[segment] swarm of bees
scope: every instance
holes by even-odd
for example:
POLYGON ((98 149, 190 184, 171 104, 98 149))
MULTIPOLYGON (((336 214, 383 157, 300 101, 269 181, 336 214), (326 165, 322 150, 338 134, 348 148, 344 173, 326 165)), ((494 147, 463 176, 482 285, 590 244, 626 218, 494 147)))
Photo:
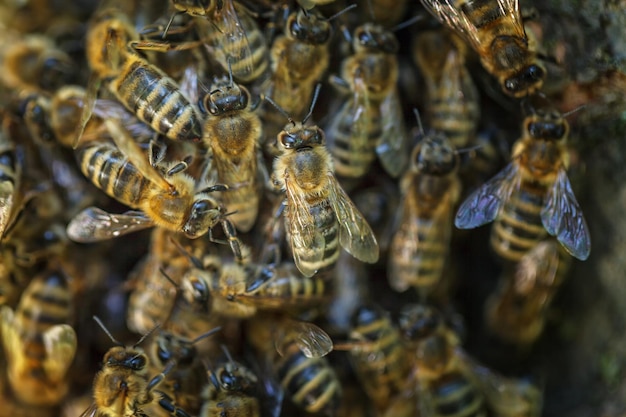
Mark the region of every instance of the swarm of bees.
POLYGON ((508 374, 480 363, 463 345, 464 332, 454 305, 464 262, 459 242, 476 239, 470 230, 492 222, 490 248, 500 270, 499 284, 484 305, 485 324, 507 350, 526 352, 543 334, 551 303, 573 259, 586 260, 591 250, 589 231, 566 172, 570 166, 568 119, 542 90, 548 69, 524 27, 523 0, 319 1, 173 0, 169 2, 108 0, 55 11, 52 2, 28 0, 3 6, 1 17, 9 38, 1 47, 0 220, 0 381, 1 415, 108 417, 155 416, 250 416, 312 415, 538 417, 544 402, 541 383, 527 369, 508 374), (502 130, 506 136, 517 130, 519 139, 486 134, 482 103, 503 103, 524 116, 502 130), (51 17, 26 23, 22 16, 37 5, 51 17))

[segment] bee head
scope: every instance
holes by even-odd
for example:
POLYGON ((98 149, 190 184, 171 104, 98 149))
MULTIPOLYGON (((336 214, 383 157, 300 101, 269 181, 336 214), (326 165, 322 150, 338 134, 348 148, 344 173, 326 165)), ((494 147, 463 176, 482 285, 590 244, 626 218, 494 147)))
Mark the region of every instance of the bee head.
POLYGON ((412 165, 416 171, 433 175, 445 175, 454 171, 457 167, 459 163, 458 155, 448 140, 443 135, 435 134, 424 138, 414 149, 412 155, 412 165))
POLYGON ((207 233, 209 229, 213 227, 222 219, 223 215, 222 210, 214 200, 205 195, 200 194, 196 201, 194 201, 190 210, 182 227, 182 230, 188 238, 195 239, 207 233))
POLYGON ((141 351, 137 349, 129 349, 119 346, 111 348, 105 355, 104 360, 104 365, 107 367, 121 367, 130 369, 134 371, 140 371, 144 369, 148 363, 146 355, 141 351))
POLYGON ((569 125, 563 116, 546 97, 540 94, 535 94, 526 98, 522 103, 523 110, 526 115, 525 123, 525 128, 531 138, 549 141, 559 141, 567 137, 569 130, 569 125))
POLYGON ((163 365, 174 358, 179 366, 187 366, 192 363, 196 355, 196 350, 191 342, 176 337, 169 332, 164 331, 159 334, 156 345, 156 351, 158 359, 159 359, 163 365))
MULTIPOLYGON (((175 8, 180 11, 186 12, 192 15, 204 15, 206 10, 210 7, 211 3, 216 0, 171 0, 175 8)), ((218 0, 219 4, 222 2, 218 0)))
POLYGON ((404 338, 412 342, 419 342, 430 338, 435 335, 443 324, 442 318, 438 311, 428 306, 415 304, 406 306, 400 313, 399 322, 404 338))
POLYGON ((248 104, 250 95, 246 88, 235 83, 221 83, 209 93, 205 95, 200 104, 200 107, 203 112, 207 112, 214 116, 226 113, 232 111, 242 110, 246 108, 248 104))
POLYGON ((367 23, 355 29, 353 44, 354 51, 360 51, 379 52, 391 54, 398 53, 399 45, 397 38, 392 32, 385 30, 382 26, 370 23, 367 23))
POLYGON ((331 35, 331 24, 313 11, 306 12, 301 9, 296 13, 291 14, 288 19, 286 27, 286 32, 293 38, 306 43, 314 45, 321 45, 327 42, 331 35))
POLYGON ((508 95, 519 98, 529 93, 533 93, 541 88, 545 75, 545 70, 538 65, 532 64, 525 67, 521 71, 514 74, 511 77, 504 79, 503 84, 504 90, 508 95))
MULTIPOLYGON (((208 277, 191 271, 185 275, 181 283, 182 293, 182 298, 187 301, 188 304, 198 307, 198 310, 205 311, 209 311, 211 304, 212 298, 211 296, 210 283, 206 278, 208 277)), ((219 274, 219 271, 207 269, 202 270, 210 277, 215 273, 219 274)))
POLYGON ((303 126, 302 123, 294 123, 296 122, 286 125, 283 131, 278 136, 278 143, 285 149, 292 149, 299 151, 325 144, 325 135, 322 129, 317 126, 303 126))

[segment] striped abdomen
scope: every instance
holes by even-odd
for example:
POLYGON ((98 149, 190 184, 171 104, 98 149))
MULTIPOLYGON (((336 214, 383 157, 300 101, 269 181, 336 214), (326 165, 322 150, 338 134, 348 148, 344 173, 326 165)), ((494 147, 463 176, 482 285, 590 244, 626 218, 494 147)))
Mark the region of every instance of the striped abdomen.
POLYGON ((199 141, 202 136, 202 125, 201 120, 194 107, 182 93, 178 85, 168 76, 153 65, 136 55, 129 55, 121 72, 110 84, 110 88, 120 102, 136 115, 139 119, 149 125, 156 131, 173 140, 199 141))
MULTIPOLYGON (((319 271, 334 264, 338 259, 340 251, 339 240, 339 226, 334 212, 328 202, 322 201, 310 207, 309 211, 314 220, 314 229, 319 231, 323 234, 324 240, 324 247, 312 248, 300 248, 297 256, 299 259, 299 264, 307 270, 315 271, 319 271), (320 257, 320 251, 324 252, 320 257)), ((290 230, 287 226, 287 230, 290 235, 290 239, 294 239, 295 235, 300 233, 298 229, 290 230)), ((290 210, 288 205, 285 210, 290 210)))
POLYGON ((509 23, 502 20, 508 18, 507 13, 512 13, 513 11, 502 10, 498 2, 493 0, 468 0, 463 2, 460 8, 463 13, 477 30, 482 31, 494 31, 500 25, 507 24, 509 23))
POLYGON ((376 145, 382 133, 380 106, 372 102, 369 106, 355 106, 354 100, 347 100, 337 117, 338 118, 329 131, 329 136, 333 137, 334 142, 331 151, 333 157, 335 172, 340 176, 354 178, 359 178, 367 173, 370 166, 376 157, 376 145), (355 112, 363 110, 364 113, 359 115, 359 121, 355 122, 355 112))
POLYGON ((393 398, 406 389, 407 375, 410 368, 410 361, 399 332, 389 318, 383 311, 377 308, 361 307, 355 314, 352 325, 351 338, 357 342, 358 346, 350 352, 354 366, 363 387, 376 409, 380 411, 387 410, 393 398))
POLYGON ((471 383, 465 376, 458 372, 454 372, 445 375, 434 381, 429 382, 429 386, 432 397, 436 417, 486 417, 487 413, 484 396, 478 391, 476 386, 471 383))
POLYGON ((323 357, 311 358, 306 357, 294 341, 283 347, 283 356, 276 354, 274 360, 274 367, 281 385, 294 404, 311 413, 323 412, 330 413, 337 409, 341 399, 341 386, 337 376, 327 359, 323 357))
POLYGON ((94 141, 90 142, 76 150, 76 156, 82 172, 91 182, 111 197, 132 208, 139 208, 141 202, 144 198, 145 192, 152 185, 137 169, 121 151, 113 143, 94 141))
POLYGON ((493 226, 491 233, 491 246, 498 256, 508 261, 517 262, 540 241, 546 237, 547 233, 541 221, 540 213, 544 205, 547 192, 546 186, 535 182, 522 180, 518 191, 513 193, 503 206, 493 226))

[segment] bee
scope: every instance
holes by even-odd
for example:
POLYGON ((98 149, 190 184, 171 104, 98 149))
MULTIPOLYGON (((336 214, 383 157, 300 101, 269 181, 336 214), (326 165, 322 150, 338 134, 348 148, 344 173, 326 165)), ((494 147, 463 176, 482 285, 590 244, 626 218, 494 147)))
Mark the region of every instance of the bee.
POLYGON ((50 39, 39 35, 29 35, 11 42, 8 38, 2 53, 2 71, 0 71, 0 79, 6 86, 17 91, 25 91, 32 92, 41 91, 52 92, 64 85, 76 81, 79 76, 77 70, 78 66, 74 64, 69 56, 64 52, 56 47, 50 39))
POLYGON ((368 23, 356 28, 353 37, 354 54, 345 59, 342 64, 342 79, 333 78, 339 87, 350 92, 350 97, 330 120, 328 132, 336 172, 340 177, 359 178, 366 174, 377 155, 385 170, 393 177, 397 177, 405 168, 407 161, 407 147, 408 139, 397 89, 398 69, 398 61, 396 56, 399 46, 396 36, 379 25, 368 23))
MULTIPOLYGON (((105 124, 115 144, 99 139, 90 140, 77 149, 76 156, 83 174, 108 195, 124 204, 140 211, 131 211, 118 215, 109 213, 94 207, 88 208, 78 214, 68 225, 68 237, 77 242, 91 242, 108 239, 156 225, 175 232, 183 232, 188 238, 197 238, 207 233, 214 226, 221 222, 231 244, 236 240, 234 227, 225 216, 224 208, 208 194, 215 190, 223 191, 228 188, 220 185, 197 191, 194 179, 183 172, 187 166, 186 162, 179 162, 166 169, 164 175, 149 163, 139 146, 118 122, 106 119, 105 124)), ((153 161, 158 166, 160 161, 153 161)))
POLYGON ((588 228, 573 192, 566 171, 569 165, 569 155, 566 144, 570 126, 563 116, 542 96, 532 96, 525 104, 527 115, 523 123, 523 135, 514 145, 512 156, 513 161, 503 170, 471 194, 460 207, 456 215, 455 224, 460 229, 470 229, 496 220, 491 235, 491 246, 500 257, 508 261, 517 262, 531 249, 548 234, 555 237, 573 257, 584 261, 590 253, 590 240, 588 228))
MULTIPOLYGON (((272 71, 268 93, 276 103, 295 119, 303 117, 307 111, 306 104, 312 96, 316 84, 321 78, 328 67, 330 58, 329 45, 332 33, 330 19, 325 19, 318 13, 314 11, 305 12, 303 8, 290 14, 286 22, 283 35, 275 39, 270 50, 272 71)), ((266 124, 267 137, 275 137, 284 125, 282 115, 267 109, 266 124), (271 126, 268 130, 267 122, 271 122, 271 126)))
POLYGON ((197 415, 201 407, 201 395, 204 388, 209 382, 205 367, 194 344, 220 330, 219 326, 193 340, 177 336, 169 331, 162 331, 157 334, 148 351, 151 367, 161 369, 169 367, 171 363, 175 364, 173 370, 168 374, 168 378, 161 384, 160 388, 173 397, 177 405, 188 413, 197 415))
POLYGON ((260 162, 259 143, 262 133, 261 121, 251 107, 250 94, 246 88, 233 82, 233 78, 223 77, 215 80, 210 89, 210 93, 204 97, 203 104, 209 115, 204 126, 203 141, 211 153, 211 168, 216 171, 216 181, 230 187, 229 191, 222 196, 222 203, 234 213, 229 217, 239 231, 248 232, 254 225, 257 217, 260 197, 259 188, 261 170, 265 166, 260 162))
POLYGON ((143 349, 138 347, 149 334, 144 335, 133 347, 127 347, 114 338, 98 318, 94 317, 97 323, 117 346, 110 348, 104 356, 102 369, 96 374, 93 384, 94 401, 81 415, 81 417, 117 417, 146 416, 143 410, 156 401, 152 392, 157 392, 160 397, 158 404, 168 411, 172 411, 172 415, 178 415, 182 417, 190 417, 185 411, 174 406, 168 396, 155 390, 165 378, 171 367, 165 369, 150 380, 148 375, 149 360, 143 349))
POLYGON ((479 416, 494 415, 512 417, 522 417, 539 416, 541 411, 541 392, 529 382, 504 377, 477 363, 460 348, 457 335, 446 325, 442 316, 437 310, 425 305, 407 305, 402 311, 400 317, 400 327, 408 349, 412 350, 414 364, 413 377, 420 415, 441 417, 448 416, 479 416))
POLYGON ((503 340, 523 346, 530 346, 541 334, 545 324, 547 311, 556 292, 562 283, 569 266, 570 257, 559 250, 559 245, 552 239, 547 239, 539 243, 524 255, 514 268, 508 268, 505 273, 500 279, 500 283, 496 293, 489 297, 485 310, 486 322, 493 333, 503 340))
POLYGON ((475 85, 465 65, 465 58, 466 52, 462 46, 460 40, 453 38, 453 34, 445 34, 441 31, 429 31, 420 33, 413 47, 413 56, 425 80, 427 95, 426 109, 428 109, 429 123, 433 130, 440 132, 445 135, 457 150, 471 145, 474 140, 477 125, 480 118, 479 95, 475 85))
POLYGON ((232 73, 236 80, 245 83, 249 83, 258 79, 265 73, 269 66, 269 55, 267 45, 264 37, 256 22, 245 8, 233 0, 210 0, 206 1, 194 0, 172 0, 174 7, 178 10, 194 16, 205 17, 196 22, 202 39, 207 41, 209 50, 225 70, 232 65, 232 73))
MULTIPOLYGON (((175 81, 158 68, 150 63, 129 47, 128 43, 139 37, 134 28, 123 13, 114 9, 105 9, 97 14, 88 31, 86 55, 92 74, 80 127, 84 126, 90 117, 99 83, 98 80, 105 80, 109 90, 122 104, 142 121, 158 132, 173 140, 200 141, 202 134, 202 121, 195 106, 191 104, 175 81)), ((74 146, 80 138, 76 136, 74 146)))
MULTIPOLYGON (((309 113, 300 124, 289 118, 289 122, 278 136, 279 156, 274 160, 273 171, 273 184, 287 195, 284 203, 285 217, 285 226, 296 265, 302 274, 308 277, 313 275, 319 270, 335 263, 339 255, 339 244, 355 257, 363 262, 374 263, 378 260, 379 250, 376 239, 370 227, 338 182, 333 173, 332 159, 325 147, 325 133, 317 126, 304 126, 313 109, 312 105, 309 113)), ((311 103, 315 104, 319 87, 311 103)))
POLYGON ((457 173, 459 165, 459 157, 454 147, 444 135, 434 132, 426 135, 420 125, 420 140, 413 150, 409 168, 402 178, 401 184, 402 202, 397 212, 398 225, 391 241, 390 252, 391 256, 388 261, 388 276, 391 287, 397 291, 405 291, 412 286, 424 296, 428 294, 441 280, 450 247, 453 211, 460 197, 461 185, 457 173))
POLYGON ((228 350, 224 348, 227 359, 215 369, 208 372, 209 382, 202 393, 203 405, 199 417, 241 416, 260 417, 260 402, 256 395, 258 379, 254 372, 233 360, 228 350))
POLYGON ((490 0, 486 1, 464 0, 420 0, 425 8, 441 22, 467 41, 478 54, 484 68, 497 79, 503 91, 510 96, 520 98, 536 92, 542 87, 546 72, 539 62, 536 53, 530 45, 523 24, 518 0, 490 0))
POLYGON ((384 0, 369 0, 365 1, 361 1, 362 7, 360 8, 363 19, 371 18, 371 16, 375 16, 377 22, 382 25, 389 26, 396 24, 401 20, 406 13, 408 4, 407 0, 396 1, 384 0))
POLYGON ((0 308, 0 326, 4 351, 6 355, 8 381, 14 397, 22 403, 34 406, 55 406, 60 404, 68 392, 69 384, 67 373, 73 361, 77 346, 77 339, 74 329, 67 323, 71 320, 72 308, 71 292, 65 274, 60 270, 52 269, 34 278, 25 290, 15 311, 6 305, 0 308))
POLYGON ((324 356, 332 350, 333 344, 328 334, 314 324, 295 320, 284 316, 258 315, 248 325, 248 340, 265 358, 270 366, 270 370, 276 377, 285 393, 297 407, 311 413, 330 413, 337 409, 341 400, 341 385, 338 377, 328 360, 324 356))
POLYGON ((8 229, 15 219, 20 206, 20 187, 22 176, 22 167, 20 162, 15 144, 9 130, 3 125, 0 131, 0 238, 4 237, 8 229))
POLYGON ((400 333, 386 312, 376 305, 362 305, 353 314, 351 322, 350 340, 353 344, 349 350, 352 363, 359 379, 369 399, 379 415, 385 415, 406 389, 406 384, 411 370, 409 356, 400 333))

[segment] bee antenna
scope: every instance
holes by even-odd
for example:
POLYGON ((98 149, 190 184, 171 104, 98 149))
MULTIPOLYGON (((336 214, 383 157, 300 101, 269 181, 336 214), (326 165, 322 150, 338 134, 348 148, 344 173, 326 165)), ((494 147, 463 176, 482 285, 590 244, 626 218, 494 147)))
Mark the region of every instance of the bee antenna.
POLYGON ((416 118, 417 123, 419 131, 419 132, 422 136, 426 134, 425 133, 421 120, 419 112, 420 111, 416 108, 414 108, 413 111, 416 118))
POLYGON ((156 325, 142 336, 141 337, 133 346, 134 348, 138 346, 144 342, 147 337, 148 337, 156 330, 161 326, 158 322, 156 325))
POLYGON ((176 288, 179 288, 179 286, 166 272, 163 267, 160 267, 159 270, 162 275, 176 288))
POLYGON ((376 20, 374 13, 374 10, 373 5, 371 0, 367 0, 367 2, 368 8, 373 22, 374 21, 376 20))
POLYGON ((174 19, 179 15, 185 13, 184 11, 175 11, 177 12, 173 13, 166 26, 162 35, 161 34, 161 39, 165 39, 170 28, 172 24, 174 19))
POLYGON ((562 117, 565 118, 583 109, 587 106, 587 104, 583 104, 567 112, 562 114, 562 117))
POLYGON ((187 251, 177 240, 172 237, 170 237, 171 242, 175 245, 180 252, 190 260, 195 268, 202 269, 203 267, 202 262, 196 257, 187 251))
POLYGON ((230 353, 227 347, 223 344, 221 344, 221 348, 225 355, 227 359, 230 363, 235 364, 235 362, 230 353))
POLYGON ((216 333, 222 329, 221 326, 219 326, 199 336, 192 341, 191 344, 194 344, 201 340, 206 338, 216 333))
POLYGON ((391 29, 392 32, 396 32, 410 26, 423 19, 423 15, 417 15, 409 19, 404 22, 400 23, 391 29))
POLYGON ((348 11, 353 9, 357 7, 357 4, 352 4, 341 10, 325 20, 328 22, 329 22, 333 20, 342 15, 348 11))
POLYGON ((272 99, 268 96, 262 95, 260 99, 268 101, 272 106, 273 106, 283 115, 287 118, 289 122, 295 126, 295 122, 287 112, 281 107, 272 99))
POLYGON ((94 315, 93 318, 96 322, 107 335, 113 342, 114 343, 119 346, 124 347, 125 345, 117 340, 113 336, 110 332, 98 317, 94 315))
POLYGON ((219 389, 219 382, 215 374, 215 370, 212 365, 209 359, 207 357, 203 362, 206 369, 209 371, 211 383, 215 386, 216 389, 219 389))
POLYGON ((308 14, 305 8, 301 6, 300 8, 305 17, 308 17, 308 14))
POLYGON ((477 145, 469 147, 456 150, 455 151, 456 154, 459 154, 468 153, 481 148, 485 146, 484 144, 480 144, 478 145, 477 145))
POLYGON ((305 122, 309 119, 313 112, 315 106, 318 99, 320 90, 322 85, 320 84, 322 83, 318 83, 316 86, 311 104, 309 111, 302 121, 302 124, 307 123, 305 122))

